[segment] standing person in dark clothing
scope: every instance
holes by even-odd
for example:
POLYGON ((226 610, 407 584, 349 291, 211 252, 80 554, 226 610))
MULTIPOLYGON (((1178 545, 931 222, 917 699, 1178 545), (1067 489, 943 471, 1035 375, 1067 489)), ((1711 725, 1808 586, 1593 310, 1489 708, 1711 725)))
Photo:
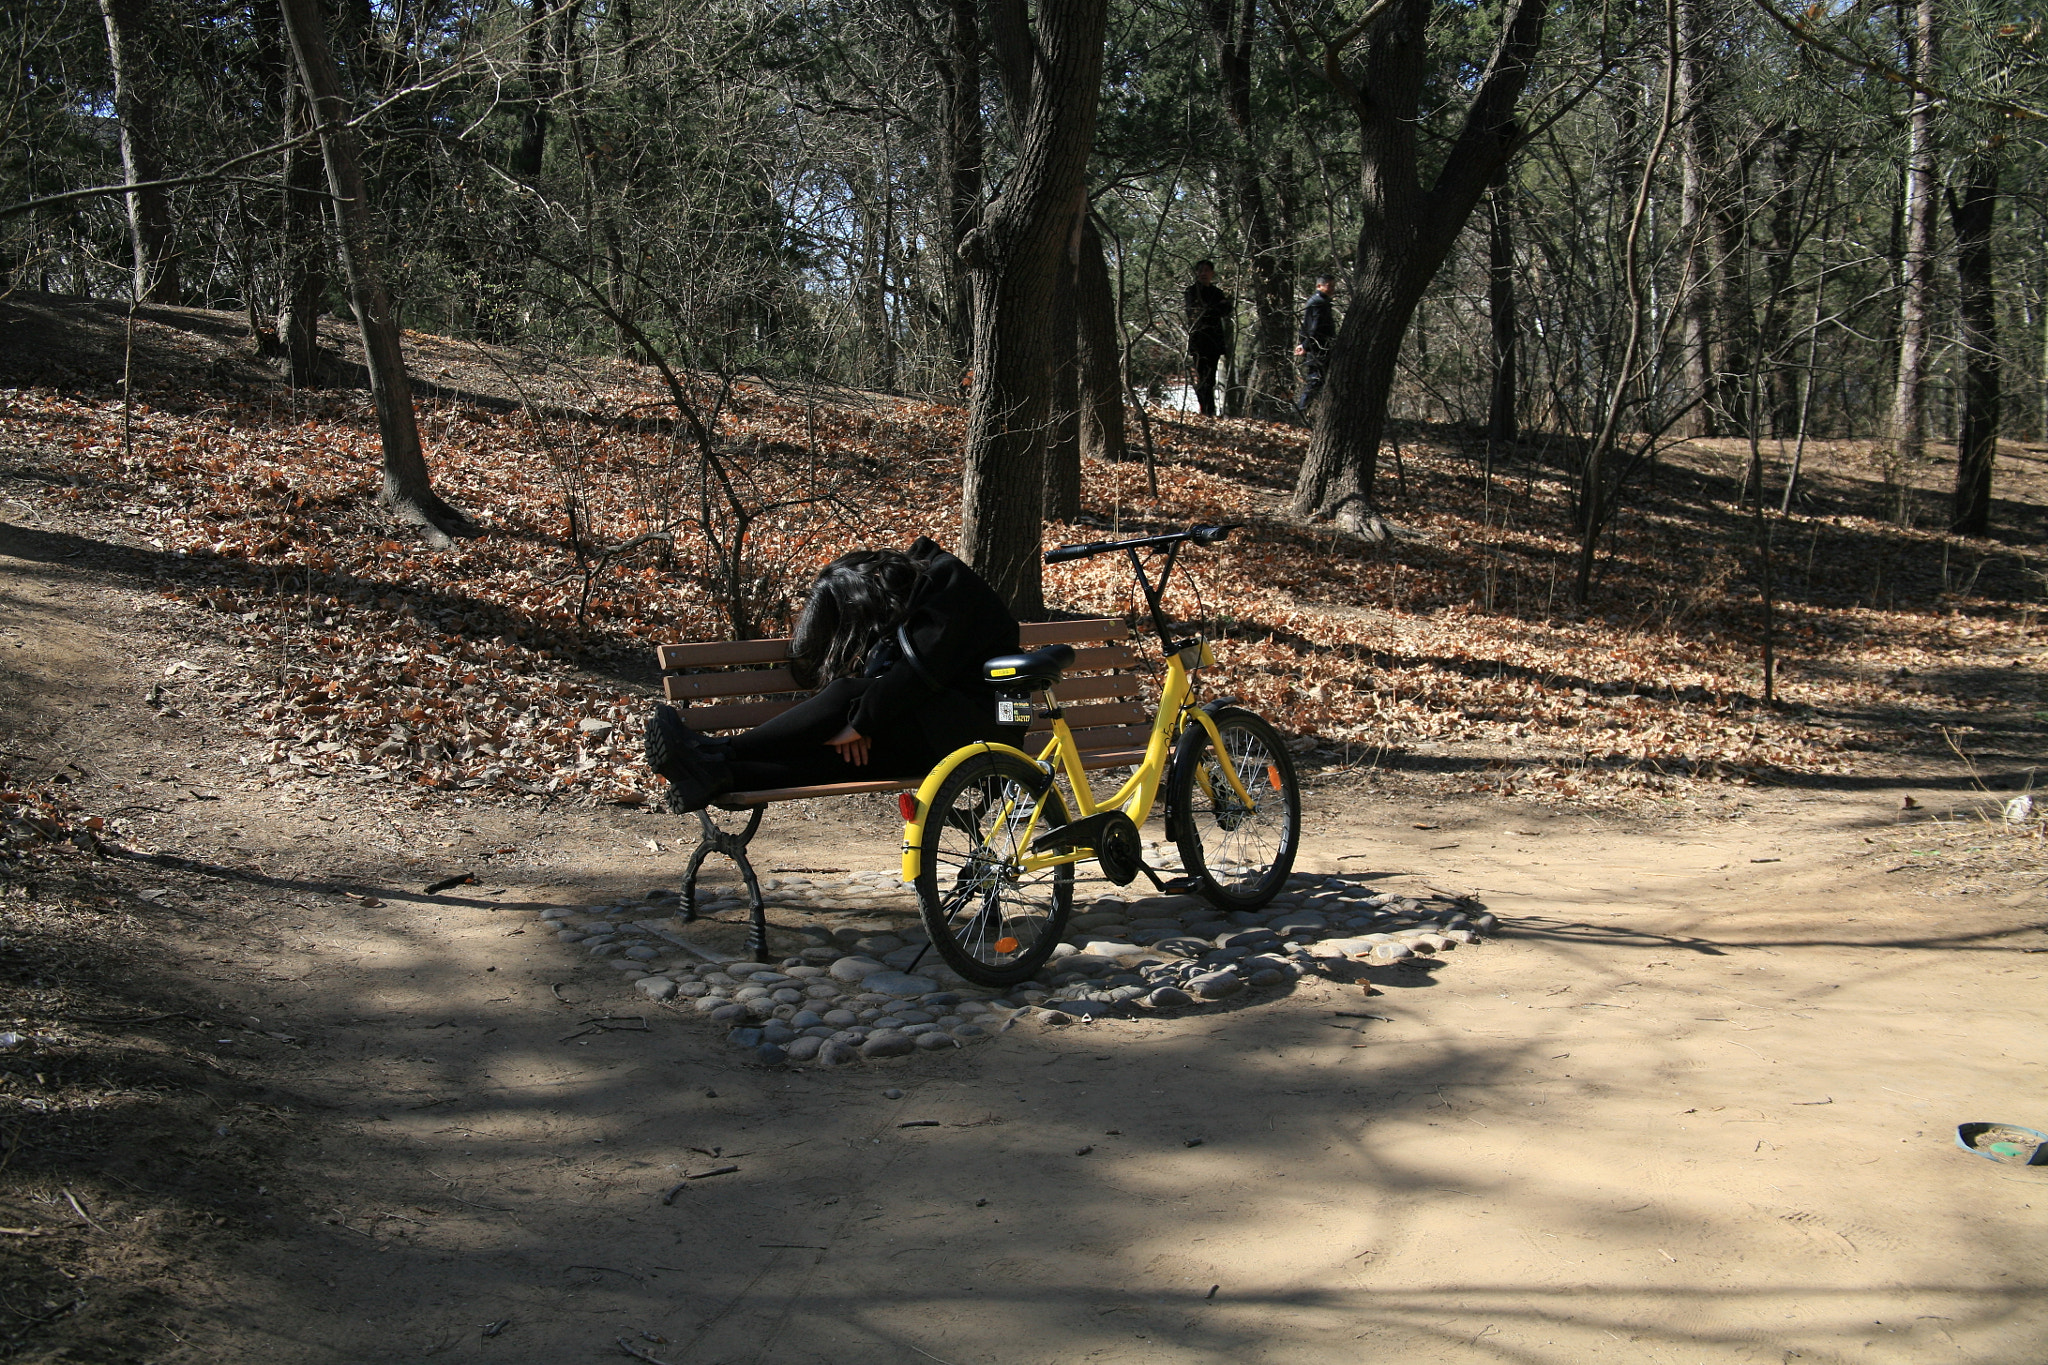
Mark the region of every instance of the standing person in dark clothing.
POLYGON ((1196 280, 1185 289, 1184 302, 1188 334, 1188 348, 1195 367, 1195 391, 1201 414, 1216 416, 1215 386, 1218 363, 1231 345, 1231 299, 1213 284, 1215 269, 1213 260, 1203 259, 1195 264, 1196 280))
POLYGON ((1294 354, 1301 360, 1303 384, 1295 403, 1296 411, 1305 418, 1310 404, 1321 389, 1329 350, 1337 335, 1337 327, 1331 295, 1334 287, 1334 277, 1322 275, 1317 277, 1314 291, 1305 305, 1294 354))
POLYGON ((1019 626, 1004 603, 971 568, 922 536, 907 550, 859 550, 841 556, 820 571, 791 642, 792 668, 801 683, 819 686, 811 697, 745 733, 717 738, 690 729, 673 707, 658 705, 647 729, 647 762, 671 782, 670 805, 680 813, 700 808, 731 791, 920 776, 965 743, 1005 737, 996 720, 996 693, 980 674, 984 660, 1019 649, 1019 626))

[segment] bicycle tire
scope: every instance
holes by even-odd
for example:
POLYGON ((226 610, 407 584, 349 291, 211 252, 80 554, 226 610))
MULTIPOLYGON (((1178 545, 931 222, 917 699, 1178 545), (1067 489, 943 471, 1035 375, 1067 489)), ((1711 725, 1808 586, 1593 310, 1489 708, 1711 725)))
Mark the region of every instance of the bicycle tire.
POLYGON ((963 760, 941 781, 923 823, 916 888, 922 920, 941 959, 964 979, 986 986, 1010 986, 1029 978, 1045 963, 1063 933, 1071 911, 1074 868, 1069 863, 1031 873, 1019 873, 1020 837, 1035 809, 1040 815, 1031 828, 1032 838, 1067 822, 1067 809, 1057 786, 1037 767, 1013 754, 981 751, 963 760))
POLYGON ((1207 731, 1197 723, 1187 724, 1176 745, 1166 791, 1175 840, 1185 869, 1201 895, 1221 910, 1254 910, 1268 903, 1283 888, 1299 849, 1300 801, 1297 777, 1287 747, 1272 726, 1256 714, 1238 707, 1221 707, 1211 712, 1225 751, 1254 804, 1248 811, 1224 779, 1218 756, 1207 731))

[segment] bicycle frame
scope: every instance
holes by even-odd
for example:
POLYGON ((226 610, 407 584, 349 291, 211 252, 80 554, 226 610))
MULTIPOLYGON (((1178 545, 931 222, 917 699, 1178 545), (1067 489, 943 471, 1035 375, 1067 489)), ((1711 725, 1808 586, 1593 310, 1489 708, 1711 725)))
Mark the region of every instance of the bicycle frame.
MULTIPOLYGON (((965 755, 975 752, 1009 752, 1042 770, 1050 783, 1065 775, 1072 798, 1071 820, 1080 820, 1105 810, 1120 809, 1138 826, 1149 817, 1165 777, 1173 745, 1191 718, 1205 729, 1219 753, 1224 749, 1221 735, 1208 712, 1192 704, 1194 671, 1216 662, 1206 641, 1185 641, 1168 651, 1166 677, 1143 759, 1117 791, 1099 803, 1084 769, 1080 749, 1051 688, 1044 692, 1053 735, 1036 757, 1019 747, 995 742, 977 743, 957 752, 934 768, 915 793, 915 816, 905 822, 901 880, 913 883, 921 868, 920 855, 924 823, 938 788, 965 755)), ((1018 872, 1033 872, 1094 857, 1092 848, 1024 857, 1017 866, 1018 872)), ((1248 807, 1255 805, 1231 763, 1220 766, 1236 797, 1248 807)), ((1021 836, 1020 846, 1028 848, 1037 831, 1039 811, 1035 809, 1021 836)), ((1154 589, 1148 592, 1163 637, 1167 632, 1154 589)), ((997 820, 1007 822, 1008 811, 1000 811, 997 820)))

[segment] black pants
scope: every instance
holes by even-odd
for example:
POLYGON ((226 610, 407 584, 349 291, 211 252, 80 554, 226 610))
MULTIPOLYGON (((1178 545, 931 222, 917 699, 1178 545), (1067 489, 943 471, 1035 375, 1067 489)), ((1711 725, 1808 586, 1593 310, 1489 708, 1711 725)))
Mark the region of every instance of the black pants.
POLYGON ((1196 351, 1191 353, 1195 368, 1195 395, 1202 415, 1216 416, 1215 387, 1221 352, 1208 353, 1196 351))
POLYGON ((887 727, 870 737, 870 755, 866 765, 853 766, 825 743, 845 729, 856 703, 872 681, 864 679, 838 679, 787 711, 730 739, 730 760, 734 790, 746 791, 842 782, 922 777, 944 756, 933 752, 929 743, 914 727, 887 727))
POLYGON ((1299 361, 1303 377, 1302 387, 1295 401, 1295 407, 1301 415, 1306 416, 1309 406, 1323 386, 1327 352, 1309 347, 1299 361))

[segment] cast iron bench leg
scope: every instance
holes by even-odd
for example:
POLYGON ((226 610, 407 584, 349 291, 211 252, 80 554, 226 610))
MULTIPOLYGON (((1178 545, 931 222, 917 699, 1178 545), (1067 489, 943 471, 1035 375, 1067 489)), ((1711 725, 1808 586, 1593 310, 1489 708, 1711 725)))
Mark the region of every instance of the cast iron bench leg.
POLYGON ((764 960, 767 949, 767 927, 764 902, 755 871, 747 854, 747 845, 760 826, 765 807, 754 806, 744 830, 734 833, 720 828, 705 810, 696 811, 703 832, 690 860, 682 889, 683 920, 686 924, 696 919, 696 883, 699 871, 706 858, 715 853, 729 858, 739 869, 748 892, 751 912, 751 926, 745 947, 754 960, 764 960))

